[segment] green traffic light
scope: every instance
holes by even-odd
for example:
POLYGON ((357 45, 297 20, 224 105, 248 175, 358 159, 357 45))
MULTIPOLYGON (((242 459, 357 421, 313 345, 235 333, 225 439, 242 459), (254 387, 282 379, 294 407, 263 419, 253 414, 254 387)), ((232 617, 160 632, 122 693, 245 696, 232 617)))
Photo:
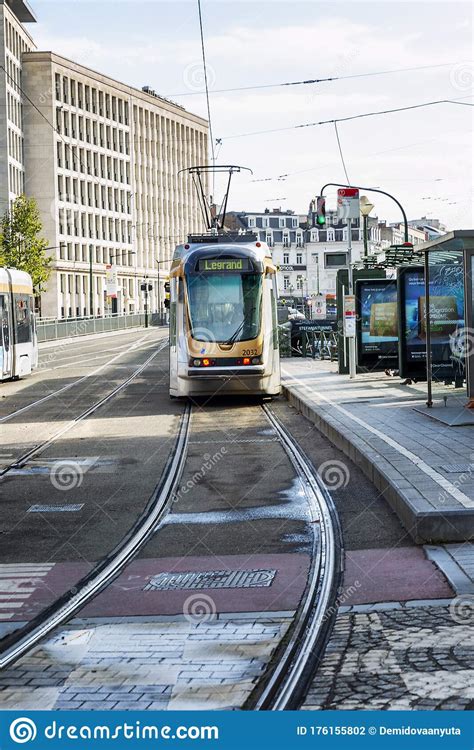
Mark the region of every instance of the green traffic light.
POLYGON ((317 223, 320 225, 324 225, 325 223, 325 217, 323 216, 318 216, 317 219, 317 223))

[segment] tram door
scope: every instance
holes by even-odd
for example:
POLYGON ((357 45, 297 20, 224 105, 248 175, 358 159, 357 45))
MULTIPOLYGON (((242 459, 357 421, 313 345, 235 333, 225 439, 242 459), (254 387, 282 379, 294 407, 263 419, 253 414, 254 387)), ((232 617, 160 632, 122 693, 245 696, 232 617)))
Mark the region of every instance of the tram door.
POLYGON ((9 296, 5 294, 0 294, 0 374, 3 380, 13 376, 13 343, 11 334, 12 330, 12 312, 10 308, 9 296))

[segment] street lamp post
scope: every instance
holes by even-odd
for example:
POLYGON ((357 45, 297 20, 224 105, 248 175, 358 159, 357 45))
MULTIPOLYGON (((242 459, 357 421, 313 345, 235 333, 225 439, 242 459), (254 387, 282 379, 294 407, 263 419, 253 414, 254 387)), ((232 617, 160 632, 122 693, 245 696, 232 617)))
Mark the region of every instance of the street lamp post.
POLYGON ((363 231, 364 253, 364 258, 366 258, 368 254, 368 217, 374 206, 366 196, 360 196, 360 209, 363 219, 363 231))
MULTIPOLYGON (((348 287, 349 295, 353 295, 354 293, 353 265, 352 264, 352 219, 348 218, 347 220, 348 242, 348 287)), ((356 375, 356 359, 355 336, 351 335, 348 339, 349 351, 349 375, 350 379, 354 379, 356 375)))
POLYGON ((93 257, 93 245, 89 243, 89 307, 90 317, 93 317, 93 257))
POLYGON ((158 304, 159 322, 161 325, 162 317, 161 292, 160 281, 160 265, 164 263, 168 263, 168 261, 166 260, 156 260, 156 262, 158 266, 158 304))
POLYGON ((376 188, 353 185, 348 185, 336 183, 326 183, 320 191, 320 196, 323 196, 324 192, 327 187, 352 188, 360 190, 366 190, 370 192, 375 192, 387 196, 395 202, 399 208, 402 214, 404 225, 404 242, 409 243, 408 224, 406 213, 402 205, 394 196, 387 192, 376 188))

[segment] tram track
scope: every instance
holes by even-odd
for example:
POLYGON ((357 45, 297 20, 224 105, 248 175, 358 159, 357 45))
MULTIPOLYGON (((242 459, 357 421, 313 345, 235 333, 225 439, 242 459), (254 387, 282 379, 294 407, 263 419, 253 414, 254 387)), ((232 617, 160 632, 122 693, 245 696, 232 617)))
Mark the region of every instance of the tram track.
POLYGON ((262 408, 278 437, 304 487, 313 520, 313 550, 306 591, 291 628, 289 636, 270 666, 266 676, 261 680, 254 697, 250 697, 247 708, 257 710, 286 710, 298 708, 313 674, 322 656, 337 610, 337 597, 343 570, 343 551, 342 534, 334 504, 329 493, 322 483, 313 467, 296 442, 268 406, 264 404, 262 408))
MULTIPOLYGON (((292 623, 285 638, 280 644, 257 685, 243 707, 255 710, 280 710, 297 708, 304 696, 306 687, 320 660, 337 610, 337 596, 342 569, 342 541, 337 516, 330 495, 320 481, 316 472, 294 439, 269 407, 264 404, 261 408, 291 464, 297 478, 303 486, 311 517, 312 541, 311 559, 306 586, 292 623)), ((185 470, 191 430, 191 407, 187 405, 182 415, 176 440, 162 476, 144 510, 131 529, 116 547, 70 590, 31 621, 0 641, 0 669, 5 669, 33 650, 58 627, 66 624, 93 599, 121 574, 130 562, 134 560, 168 516, 185 470)))
MULTIPOLYGON (((7 466, 0 470, 0 479, 9 473, 10 471, 24 467, 26 463, 43 452, 52 444, 75 427, 78 424, 88 418, 122 391, 142 373, 155 358, 167 345, 167 339, 159 344, 151 355, 123 381, 107 394, 79 414, 46 439, 31 448, 13 461, 7 466)), ((32 408, 35 405, 39 405, 48 399, 43 399, 14 413, 13 416, 17 416, 28 408, 32 408)), ((80 381, 76 381, 73 385, 77 385, 80 381)))
POLYGON ((190 417, 190 407, 186 406, 183 413, 175 446, 169 457, 161 478, 146 507, 132 528, 115 549, 111 552, 69 591, 26 625, 0 641, 0 669, 5 669, 33 649, 59 626, 66 623, 105 587, 116 578, 147 542, 155 530, 170 503, 177 488, 186 456, 190 417))
MULTIPOLYGON (((126 355, 137 351, 146 340, 145 336, 124 349, 91 372, 40 398, 6 415, 0 417, 0 424, 4 424, 33 409, 49 401, 87 381, 101 373, 105 369, 111 366, 122 357, 126 355)), ((70 366, 70 362, 55 368, 70 366)))

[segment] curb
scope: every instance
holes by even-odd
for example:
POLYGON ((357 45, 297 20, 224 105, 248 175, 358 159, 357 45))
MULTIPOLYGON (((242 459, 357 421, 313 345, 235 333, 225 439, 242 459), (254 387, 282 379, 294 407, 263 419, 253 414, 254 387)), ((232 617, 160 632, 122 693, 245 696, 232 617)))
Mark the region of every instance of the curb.
POLYGON ((315 425, 318 430, 334 445, 356 464, 380 492, 397 515, 416 544, 474 541, 474 509, 460 508, 444 508, 440 510, 434 509, 417 489, 409 484, 403 474, 359 436, 353 436, 342 429, 342 423, 322 415, 310 400, 283 383, 282 392, 287 401, 315 425))

